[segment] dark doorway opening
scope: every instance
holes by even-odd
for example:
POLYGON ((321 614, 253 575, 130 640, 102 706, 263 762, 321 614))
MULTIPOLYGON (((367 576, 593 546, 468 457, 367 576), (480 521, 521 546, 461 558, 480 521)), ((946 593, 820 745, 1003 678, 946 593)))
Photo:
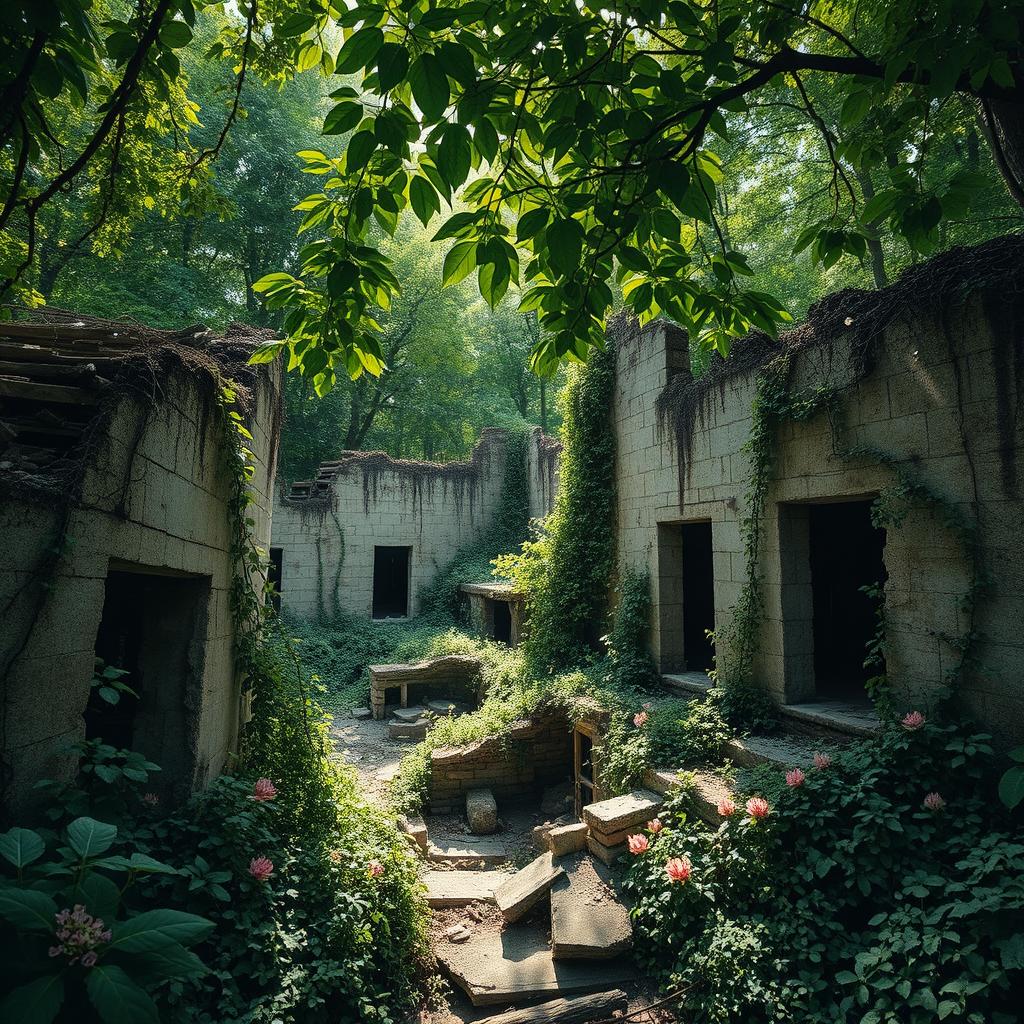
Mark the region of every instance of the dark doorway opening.
POLYGON ((283 550, 279 547, 270 547, 269 552, 268 583, 272 589, 269 598, 271 605, 275 612, 280 613, 283 558, 283 550))
POLYGON ((714 630, 714 589, 712 525, 709 521, 683 524, 681 528, 682 559, 682 592, 683 648, 686 670, 691 671, 706 671, 714 667, 713 644, 706 633, 714 630))
POLYGON ((510 603, 504 601, 493 601, 493 638, 499 642, 510 645, 512 641, 512 619, 510 603))
POLYGON ((863 697, 865 681, 879 669, 865 667, 866 648, 876 632, 876 603, 863 588, 883 584, 886 578, 884 559, 885 531, 874 527, 870 517, 871 500, 809 506, 809 544, 812 602, 815 693, 820 698, 863 697))
POLYGON ((411 547, 376 546, 374 550, 374 564, 372 610, 372 617, 376 619, 408 617, 409 607, 409 582, 411 547))
POLYGON ((87 740, 100 738, 111 745, 136 751, 161 766, 160 784, 179 787, 183 796, 191 787, 196 758, 196 746, 210 588, 210 577, 183 577, 119 569, 110 571, 106 579, 104 604, 94 651, 103 664, 125 671, 121 679, 136 695, 122 693, 114 705, 103 699, 98 688, 93 688, 84 716, 87 740))

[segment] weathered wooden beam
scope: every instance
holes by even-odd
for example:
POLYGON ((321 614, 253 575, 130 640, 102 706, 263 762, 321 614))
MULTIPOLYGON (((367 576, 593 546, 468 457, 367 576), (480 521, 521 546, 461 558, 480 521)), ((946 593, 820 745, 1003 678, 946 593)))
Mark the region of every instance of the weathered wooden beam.
POLYGON ((75 405, 94 405, 99 400, 95 394, 82 388, 59 385, 34 383, 30 380, 19 380, 15 378, 0 376, 0 397, 23 399, 38 402, 51 402, 75 405))
POLYGON ((607 1017, 616 1011, 628 1009, 628 998, 624 991, 616 989, 606 992, 558 999, 531 1007, 514 1010, 491 1016, 477 1022, 477 1024, 583 1024, 607 1017))

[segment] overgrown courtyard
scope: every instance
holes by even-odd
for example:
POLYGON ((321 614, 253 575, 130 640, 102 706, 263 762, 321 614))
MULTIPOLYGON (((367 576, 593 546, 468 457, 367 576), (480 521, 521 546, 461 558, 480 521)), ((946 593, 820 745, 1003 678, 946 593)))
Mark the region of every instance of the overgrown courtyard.
POLYGON ((1015 1023, 1024 1019, 1024 549, 1020 541, 1024 400, 1024 6, 1019 0, 530 2, 307 0, 15 0, 0 12, 0 960, 0 1021, 125 1024, 467 1024, 1015 1023))

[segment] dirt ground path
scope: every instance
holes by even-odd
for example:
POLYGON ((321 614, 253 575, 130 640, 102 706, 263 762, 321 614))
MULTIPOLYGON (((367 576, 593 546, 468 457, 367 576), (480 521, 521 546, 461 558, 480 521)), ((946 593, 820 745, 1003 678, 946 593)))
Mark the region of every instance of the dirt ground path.
POLYGON ((356 770, 361 790, 370 802, 385 801, 387 788, 401 759, 414 745, 410 740, 393 740, 388 734, 387 722, 370 719, 358 720, 345 714, 333 717, 330 733, 335 749, 335 757, 351 765, 356 770))

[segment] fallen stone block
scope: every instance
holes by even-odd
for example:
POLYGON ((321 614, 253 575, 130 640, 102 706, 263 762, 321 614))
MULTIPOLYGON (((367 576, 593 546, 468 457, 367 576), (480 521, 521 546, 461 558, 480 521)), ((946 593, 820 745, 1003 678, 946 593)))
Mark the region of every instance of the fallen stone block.
POLYGON ((474 835, 490 835, 496 831, 498 822, 496 801, 491 789, 475 789, 466 793, 466 814, 470 830, 474 835))
POLYGON ((627 843, 622 843, 613 847, 607 847, 600 843, 595 841, 593 834, 587 836, 587 848, 591 854, 602 862, 609 865, 613 864, 618 858, 624 855, 627 850, 627 843))
POLYGON ((389 736, 393 739, 400 739, 421 740, 425 737, 428 723, 423 718, 409 723, 397 721, 393 721, 388 724, 388 730, 389 736))
POLYGON ((509 850, 503 837, 467 837, 462 840, 439 838, 428 844, 428 860, 445 863, 461 861, 478 861, 488 864, 504 864, 509 858, 509 850))
POLYGON ((554 864, 551 853, 547 852, 541 855, 503 884, 495 893, 495 899, 505 921, 512 922, 517 921, 546 896, 555 880, 564 875, 564 869, 554 864))
POLYGON ((589 826, 582 822, 556 827, 549 830, 546 837, 549 850, 556 858, 585 849, 589 826))
POLYGON ((583 808, 583 818, 593 832, 609 835, 643 826, 647 821, 655 817, 662 804, 659 796, 646 790, 635 790, 625 795, 594 803, 583 808))
POLYGON ((419 815, 399 815, 397 822, 399 830, 410 837, 425 854, 428 848, 428 832, 426 824, 419 815))
POLYGON ((470 930, 463 924, 455 924, 445 930, 445 936, 450 942, 459 943, 467 941, 471 936, 470 930))
POLYGON ((354 708, 351 713, 351 717, 357 720, 366 720, 372 718, 372 711, 367 708, 354 708))

